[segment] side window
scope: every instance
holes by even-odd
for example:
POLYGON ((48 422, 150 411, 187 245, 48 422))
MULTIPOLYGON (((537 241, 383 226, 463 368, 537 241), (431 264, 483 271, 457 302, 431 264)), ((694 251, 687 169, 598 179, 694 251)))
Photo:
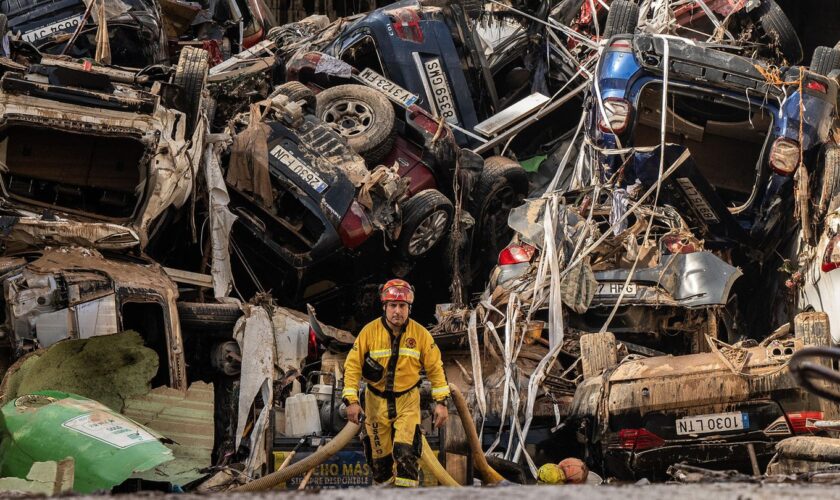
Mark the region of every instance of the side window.
POLYGON ((365 68, 369 68, 384 76, 388 75, 383 69, 374 39, 366 34, 345 48, 342 52, 340 58, 351 65, 360 70, 365 68))

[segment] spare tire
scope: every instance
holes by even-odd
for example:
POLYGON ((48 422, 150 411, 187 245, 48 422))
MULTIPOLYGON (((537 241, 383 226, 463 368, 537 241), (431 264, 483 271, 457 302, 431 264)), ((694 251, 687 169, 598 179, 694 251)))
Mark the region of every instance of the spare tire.
POLYGON ((187 114, 187 127, 186 132, 187 136, 191 136, 198 121, 203 91, 207 82, 209 67, 209 56, 206 50, 188 46, 182 49, 172 82, 181 89, 181 105, 179 110, 187 114))
POLYGON ((361 85, 347 84, 326 89, 317 95, 316 116, 346 139, 350 147, 365 159, 369 166, 375 166, 391 151, 396 136, 394 108, 386 96, 375 90, 361 85))
POLYGON ((602 38, 606 39, 618 34, 633 34, 638 24, 639 12, 639 7, 634 2, 623 0, 619 0, 611 3, 604 30, 602 34, 602 38))
POLYGON ((777 44, 783 56, 787 59, 789 64, 797 64, 803 59, 803 50, 795 29, 788 18, 778 4, 773 0, 762 0, 761 5, 756 9, 751 12, 751 14, 760 27, 766 37, 777 44))
POLYGON ((402 205, 403 222, 397 244, 397 248, 402 257, 412 259, 419 257, 427 253, 442 240, 444 239, 453 221, 454 209, 452 202, 436 189, 427 189, 416 194, 402 205))
POLYGON ((818 46, 815 50, 813 54, 810 66, 810 70, 815 73, 825 76, 827 76, 831 71, 840 69, 840 50, 824 46, 818 46))

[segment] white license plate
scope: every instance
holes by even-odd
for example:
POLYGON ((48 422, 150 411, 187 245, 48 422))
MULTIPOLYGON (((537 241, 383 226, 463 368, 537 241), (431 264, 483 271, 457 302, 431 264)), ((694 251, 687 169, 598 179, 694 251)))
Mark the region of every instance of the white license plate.
POLYGON ((22 34, 22 38, 26 41, 32 43, 60 32, 69 31, 76 28, 80 22, 83 16, 79 15, 77 16, 68 18, 46 26, 40 27, 22 34))
POLYGON ((624 295, 632 297, 635 296, 638 290, 636 284, 630 283, 625 286, 623 282, 608 282, 604 283, 598 283, 597 290, 596 288, 595 296, 600 297, 617 297, 622 293, 622 289, 624 289, 624 295))
POLYGON ((378 90, 397 103, 405 107, 409 107, 417 101, 418 97, 405 89, 369 68, 366 68, 358 75, 357 80, 374 89, 378 90))
POLYGON ((676 420, 676 435, 688 435, 713 433, 738 430, 749 428, 749 421, 748 414, 741 412, 731 412, 727 413, 712 414, 684 417, 676 420))
POLYGON ((272 149, 270 153, 302 180, 310 186, 315 192, 321 193, 329 187, 327 183, 322 180, 319 176, 288 151, 278 144, 272 149))
POLYGON ((434 58, 424 62, 424 68, 431 90, 434 103, 438 113, 442 117, 449 123, 457 125, 459 123, 456 110, 456 106, 451 93, 447 78, 439 58, 434 58))

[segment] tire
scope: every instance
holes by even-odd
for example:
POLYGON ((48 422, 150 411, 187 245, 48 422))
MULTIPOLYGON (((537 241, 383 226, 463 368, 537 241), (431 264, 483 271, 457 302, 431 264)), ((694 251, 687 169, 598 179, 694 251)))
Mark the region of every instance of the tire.
POLYGON ((786 15, 774 0, 762 0, 761 4, 754 12, 755 20, 759 25, 765 36, 772 41, 777 41, 779 49, 790 65, 799 63, 803 57, 803 50, 795 29, 786 15))
POLYGON ((811 71, 820 75, 827 76, 831 71, 840 69, 840 50, 838 50, 824 46, 820 46, 815 49, 812 58, 810 68, 811 71))
POLYGON ((615 35, 626 34, 633 34, 638 24, 639 10, 639 6, 630 1, 619 0, 612 3, 608 14, 604 30, 602 34, 602 38, 607 39, 615 35))
POLYGON ((182 326, 199 328, 228 329, 232 333, 237 320, 244 314, 237 304, 178 302, 177 305, 180 323, 182 326))
POLYGON ((289 81, 279 86, 271 93, 270 98, 280 95, 284 95, 293 101, 305 101, 305 106, 310 113, 314 112, 316 108, 316 97, 313 91, 300 82, 296 81, 289 81))
POLYGON ((394 109, 388 98, 376 90, 361 85, 349 84, 326 89, 317 95, 316 116, 346 139, 350 147, 366 160, 369 166, 375 166, 391 151, 396 135, 394 109))
POLYGON ((840 146, 831 146, 826 149, 825 154, 822 171, 822 178, 819 201, 817 209, 817 215, 821 220, 830 211, 836 209, 840 203, 840 171, 840 146))
POLYGON ((208 54, 205 50, 192 47, 184 47, 181 52, 172 83, 179 87, 182 91, 182 110, 187 116, 187 135, 191 136, 198 121, 198 116, 202 99, 202 95, 207 82, 209 66, 208 54))
POLYGON ((508 244, 513 235, 513 231, 507 224, 508 215, 511 209, 520 205, 528 192, 528 173, 516 162, 506 157, 496 156, 485 159, 484 168, 479 176, 472 193, 469 211, 476 221, 472 237, 470 257, 472 263, 470 277, 485 279, 493 265, 495 265, 499 251, 508 244))
POLYGON ((580 337, 581 365, 581 370, 584 380, 591 378, 618 364, 618 357, 616 340, 613 334, 609 332, 597 333, 585 334, 580 337))
POLYGON ((453 219, 454 209, 452 202, 437 190, 427 189, 416 194, 403 204, 403 222, 397 245, 398 251, 402 257, 409 259, 415 259, 427 253, 446 237, 453 219))
POLYGON ((831 336, 828 315, 823 312, 803 312, 796 315, 794 319, 794 330, 795 338, 802 340, 804 346, 810 346, 823 347, 831 345, 831 336))

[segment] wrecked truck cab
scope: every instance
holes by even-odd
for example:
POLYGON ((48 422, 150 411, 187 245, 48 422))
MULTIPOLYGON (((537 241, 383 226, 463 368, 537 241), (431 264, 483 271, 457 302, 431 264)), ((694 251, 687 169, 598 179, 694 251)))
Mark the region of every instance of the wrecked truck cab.
POLYGON ((86 338, 133 330, 139 332, 147 346, 155 350, 159 359, 159 370, 152 382, 153 386, 167 385, 177 389, 186 389, 187 381, 183 344, 176 303, 178 288, 159 265, 143 260, 115 255, 107 257, 94 250, 75 247, 51 248, 17 257, 7 256, 0 258, 1 281, 3 285, 3 330, 16 358, 34 350, 47 347, 67 338, 86 338))
POLYGON ((755 473, 750 456, 754 452, 758 467, 764 468, 773 455, 776 443, 790 436, 808 434, 814 431, 811 420, 838 418, 838 405, 820 400, 799 387, 786 366, 791 355, 803 347, 803 338, 775 339, 754 347, 733 347, 721 344, 716 352, 679 356, 662 356, 638 360, 627 360, 580 384, 573 403, 570 423, 581 429, 580 438, 585 441, 590 464, 610 476, 632 481, 643 477, 653 480, 664 479, 669 465, 681 462, 717 470, 736 469, 746 473, 755 473))
MULTIPOLYGON (((0 139, 4 169, 0 176, 5 206, 9 215, 26 217, 53 211, 79 223, 123 225, 125 232, 108 236, 112 241, 89 241, 86 246, 112 246, 116 238, 123 247, 145 246, 168 206, 181 206, 189 196, 203 143, 203 129, 197 126, 203 85, 198 85, 206 74, 206 52, 194 49, 185 50, 182 60, 196 62, 191 69, 175 69, 173 82, 156 81, 129 71, 43 56, 35 63, 6 70, 0 78, 0 139)), ((76 244, 60 240, 43 244, 76 244)))

